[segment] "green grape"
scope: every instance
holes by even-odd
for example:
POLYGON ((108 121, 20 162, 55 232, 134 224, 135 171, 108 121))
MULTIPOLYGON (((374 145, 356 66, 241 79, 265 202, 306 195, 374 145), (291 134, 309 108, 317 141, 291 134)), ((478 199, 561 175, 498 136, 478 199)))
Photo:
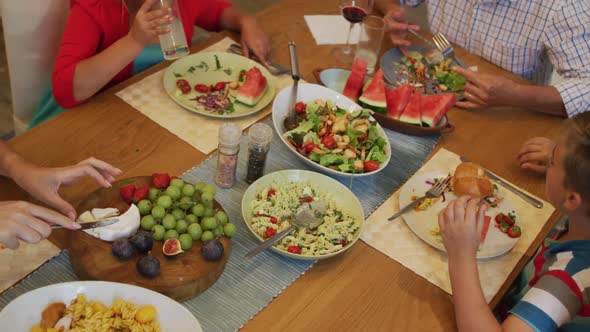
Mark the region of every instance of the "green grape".
POLYGON ((217 238, 218 238, 224 235, 223 227, 220 225, 213 230, 214 237, 217 238))
POLYGON ((172 215, 174 216, 176 220, 179 220, 184 219, 185 215, 184 211, 178 208, 172 211, 172 215))
POLYGON ((178 238, 179 235, 176 230, 172 229, 170 229, 166 231, 164 235, 164 240, 167 240, 173 238, 178 238))
POLYGON ((180 191, 184 186, 185 184, 183 180, 176 178, 177 179, 172 179, 170 183, 170 186, 173 186, 179 189, 180 191))
POLYGON ((207 207, 206 209, 205 207, 204 217, 214 217, 215 215, 215 211, 211 208, 207 207))
POLYGON ((175 186, 171 185, 165 190, 165 194, 171 197, 172 200, 177 200, 181 197, 181 193, 179 188, 175 186))
POLYGON ((154 218, 160 220, 165 216, 166 212, 165 208, 159 205, 153 207, 151 213, 154 218))
POLYGON ((164 237, 166 230, 162 225, 157 225, 159 224, 152 226, 152 236, 154 240, 156 240, 161 241, 164 237))
POLYGON ((140 224, 141 224, 142 229, 149 231, 152 230, 153 227, 156 223, 154 217, 151 215, 144 215, 146 216, 142 217, 140 224))
POLYGON ((202 190, 203 193, 209 193, 213 196, 214 196, 217 190, 215 186, 210 184, 207 184, 202 190))
POLYGON ((185 197, 187 196, 183 197, 182 197, 179 202, 179 207, 184 210, 186 210, 192 207, 193 205, 193 199, 190 197, 185 197))
POLYGON ((225 225, 228 221, 228 218, 225 212, 221 211, 218 211, 215 215, 216 219, 220 222, 221 225, 225 225))
POLYGON ((169 214, 166 214, 162 220, 162 225, 168 230, 177 228, 176 227, 176 220, 173 215, 169 214))
POLYGON ((192 214, 198 217, 202 217, 204 216, 205 208, 202 204, 197 204, 193 206, 191 210, 192 214))
POLYGON ((192 237, 188 234, 182 234, 179 236, 179 240, 181 245, 182 250, 186 251, 191 249, 192 245, 193 245, 193 241, 192 237))
POLYGON ((175 226, 176 231, 180 234, 186 233, 188 225, 185 220, 181 219, 176 221, 176 228, 175 226))
POLYGON ((198 217, 193 214, 189 214, 185 216, 185 221, 189 224, 198 223, 199 221, 198 217))
POLYGON ((225 236, 230 237, 232 237, 236 235, 237 231, 236 227, 234 224, 230 223, 226 223, 223 227, 223 229, 225 236))
POLYGON ((201 201, 201 192, 197 190, 195 190, 195 192, 193 196, 194 202, 196 203, 200 203, 201 201))
POLYGON ((187 233, 191 236, 194 241, 195 239, 195 241, 200 239, 203 233, 201 226, 197 223, 192 223, 194 224, 190 224, 187 229, 187 233))
POLYGON ((150 213, 151 213, 152 207, 152 202, 148 200, 142 200, 138 202, 137 206, 141 215, 146 215, 150 213))
POLYGON ((195 188, 193 185, 187 184, 182 188, 182 195, 188 197, 190 197, 194 195, 195 193, 195 188))
POLYGON ((198 191, 202 193, 203 191, 203 189, 206 185, 207 184, 203 182, 199 182, 194 185, 194 186, 197 192, 198 191))
POLYGON ((213 202, 214 196, 215 195, 209 192, 204 192, 201 196, 201 201, 206 204, 209 203, 213 202))
POLYGON ((201 224, 202 228, 206 230, 210 230, 215 229, 218 225, 217 219, 216 219, 212 217, 206 217, 201 220, 201 224))
POLYGON ((205 209, 209 209, 213 210, 214 208, 214 204, 211 200, 211 202, 203 203, 203 204, 205 208, 205 209))
POLYGON ((158 189, 154 187, 151 187, 149 190, 149 192, 148 197, 150 201, 155 202, 161 193, 162 192, 158 189))
POLYGON ((157 205, 162 207, 165 209, 169 208, 172 204, 172 200, 171 196, 165 195, 161 195, 157 200, 157 205))
POLYGON ((201 237, 201 241, 204 242, 215 239, 214 238, 214 236, 212 232, 210 231, 206 231, 202 233, 201 237))

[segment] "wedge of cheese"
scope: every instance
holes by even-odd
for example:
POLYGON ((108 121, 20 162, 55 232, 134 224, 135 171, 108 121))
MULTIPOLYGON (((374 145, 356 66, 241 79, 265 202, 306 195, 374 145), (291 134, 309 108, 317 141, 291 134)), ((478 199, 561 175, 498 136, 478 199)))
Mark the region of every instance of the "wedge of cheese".
MULTIPOLYGON (((126 212, 116 218, 120 220, 112 225, 85 230, 86 233, 102 240, 111 242, 120 239, 127 238, 134 234, 138 229, 140 225, 140 214, 136 205, 132 204, 126 212)), ((99 219, 109 218, 109 213, 112 214, 114 209, 93 209, 92 214, 94 217, 103 216, 107 217, 94 218, 99 219)))

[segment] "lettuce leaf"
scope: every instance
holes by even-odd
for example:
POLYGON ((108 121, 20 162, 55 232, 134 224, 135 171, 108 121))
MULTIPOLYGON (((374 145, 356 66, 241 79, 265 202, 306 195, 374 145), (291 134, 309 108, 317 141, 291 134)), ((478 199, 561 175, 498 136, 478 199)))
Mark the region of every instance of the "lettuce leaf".
POLYGON ((339 165, 343 163, 345 163, 344 162, 343 158, 339 155, 335 154, 326 154, 321 156, 320 157, 320 165, 325 166, 339 165))

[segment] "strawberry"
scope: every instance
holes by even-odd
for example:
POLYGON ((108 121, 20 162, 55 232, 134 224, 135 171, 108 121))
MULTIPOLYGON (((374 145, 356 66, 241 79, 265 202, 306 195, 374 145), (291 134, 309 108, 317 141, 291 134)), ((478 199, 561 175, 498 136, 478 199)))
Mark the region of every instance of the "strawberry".
POLYGON ((135 203, 137 203, 140 201, 148 198, 149 190, 149 185, 147 185, 136 189, 132 197, 132 201, 135 203))
POLYGON ((153 186, 159 189, 166 189, 169 185, 171 180, 170 176, 166 173, 154 173, 152 176, 152 181, 151 181, 153 186))
POLYGON ((515 222, 509 215, 504 215, 503 217, 503 221, 507 223, 508 225, 512 226, 516 223, 515 222))
POLYGON ((120 188, 120 195, 123 200, 128 203, 131 204, 133 196, 136 190, 135 186, 133 183, 124 186, 120 188))

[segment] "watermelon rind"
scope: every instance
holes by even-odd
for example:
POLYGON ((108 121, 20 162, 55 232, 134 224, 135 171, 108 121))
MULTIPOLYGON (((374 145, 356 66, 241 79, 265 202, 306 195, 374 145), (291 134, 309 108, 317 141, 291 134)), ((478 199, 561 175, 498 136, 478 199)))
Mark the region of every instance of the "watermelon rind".
POLYGON ((385 89, 383 77, 383 73, 381 69, 379 69, 372 80, 366 85, 362 94, 359 99, 359 105, 370 109, 378 113, 387 114, 387 107, 385 89))
POLYGON ((258 96, 257 97, 253 97, 247 96, 243 94, 237 93, 235 99, 236 102, 243 104, 250 107, 256 106, 258 103, 264 96, 268 90, 268 83, 265 87, 264 91, 258 96))
POLYGON ((373 100, 370 100, 361 96, 358 101, 359 105, 363 107, 368 108, 374 111, 379 113, 386 114, 387 112, 387 106, 386 102, 373 100))
POLYGON ((403 122, 419 126, 422 126, 422 121, 420 117, 410 117, 404 114, 402 114, 399 120, 403 122))

